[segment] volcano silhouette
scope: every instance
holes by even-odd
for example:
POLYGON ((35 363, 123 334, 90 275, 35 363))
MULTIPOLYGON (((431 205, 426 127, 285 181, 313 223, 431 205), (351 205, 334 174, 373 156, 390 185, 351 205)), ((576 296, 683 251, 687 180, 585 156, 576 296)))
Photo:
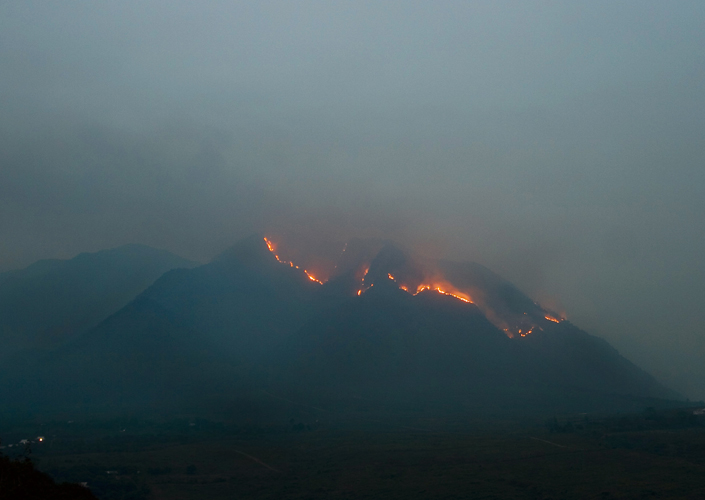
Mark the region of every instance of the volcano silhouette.
POLYGON ((655 406, 654 402, 680 399, 679 395, 663 386, 600 339, 590 335, 537 304, 505 280, 478 264, 419 260, 393 245, 359 240, 347 246, 331 279, 320 285, 294 264, 279 259, 260 234, 240 242, 205 266, 168 271, 129 304, 75 341, 3 377, 10 382, 4 388, 6 400, 35 407, 83 405, 194 407, 196 401, 261 397, 265 394, 332 408, 350 408, 360 404, 387 410, 429 409, 482 413, 504 412, 609 411, 655 406))

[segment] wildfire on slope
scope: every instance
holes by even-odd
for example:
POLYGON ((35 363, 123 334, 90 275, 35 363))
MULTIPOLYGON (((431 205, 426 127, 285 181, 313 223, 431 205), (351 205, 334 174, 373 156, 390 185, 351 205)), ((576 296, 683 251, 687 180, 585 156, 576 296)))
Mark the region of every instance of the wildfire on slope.
MULTIPOLYGON (((401 283, 393 274, 388 272, 386 277, 397 285, 398 288, 414 296, 418 295, 422 292, 428 290, 434 291, 440 294, 452 297, 466 303, 474 303, 468 294, 458 290, 449 283, 445 281, 436 280, 419 284, 415 287, 416 291, 412 293, 408 290, 414 286, 405 283, 401 283)), ((357 292, 358 297, 374 284, 365 286, 365 279, 369 272, 369 265, 366 265, 362 278, 362 286, 357 292)))
POLYGON ((466 303, 474 303, 469 295, 455 289, 453 292, 446 290, 446 288, 450 288, 449 284, 438 285, 436 284, 421 284, 417 287, 417 291, 412 295, 417 295, 422 292, 426 290, 431 290, 435 291, 440 294, 450 296, 455 298, 466 303))
POLYGON ((356 279, 360 281, 360 287, 357 292, 357 296, 361 296, 364 292, 372 286, 372 285, 365 286, 365 279, 369 272, 369 264, 364 264, 364 270, 361 269, 360 268, 356 274, 356 279))
POLYGON ((529 335, 533 332, 535 328, 539 328, 542 332, 543 330, 543 329, 539 327, 535 326, 532 326, 529 330, 522 332, 521 328, 518 332, 522 337, 525 337, 529 335))
POLYGON ((304 270, 304 272, 309 279, 310 280, 320 284, 324 284, 324 282, 316 278, 306 270, 304 270))
MULTIPOLYGON (((296 269, 300 269, 300 267, 292 262, 281 259, 276 252, 276 246, 267 237, 263 237, 268 249, 274 256, 279 263, 289 266, 296 269)), ((308 279, 319 284, 323 285, 325 282, 318 279, 306 269, 303 269, 303 273, 307 276, 308 279)))
MULTIPOLYGON (((390 284, 411 295, 415 296, 428 291, 451 297, 465 303, 475 305, 489 321, 510 338, 521 338, 526 337, 538 331, 542 331, 551 323, 560 323, 565 319, 535 303, 523 312, 518 312, 489 294, 482 288, 463 281, 458 283, 446 278, 445 272, 432 263, 412 260, 382 261, 381 265, 368 260, 373 256, 369 256, 363 260, 358 261, 354 271, 354 279, 359 285, 351 292, 360 297, 377 283, 381 285, 381 280, 391 282, 390 284), (376 268, 370 273, 371 265, 376 268)), ((301 268, 290 261, 282 259, 276 251, 277 247, 270 239, 263 238, 269 250, 279 262, 292 268, 301 269, 308 279, 322 285, 327 281, 318 279, 306 269, 301 268)), ((347 248, 347 243, 343 249, 343 254, 347 248)))

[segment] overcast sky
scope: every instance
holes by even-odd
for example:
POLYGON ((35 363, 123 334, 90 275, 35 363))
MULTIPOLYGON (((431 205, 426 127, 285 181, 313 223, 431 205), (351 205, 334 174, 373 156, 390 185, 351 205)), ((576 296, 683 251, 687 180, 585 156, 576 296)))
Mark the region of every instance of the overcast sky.
POLYGON ((562 310, 573 323, 612 342, 623 354, 690 398, 705 398, 705 262, 705 1, 561 2, 324 1, 318 2, 0 1, 0 270, 19 268, 41 258, 66 257, 132 242, 149 244, 204 262, 252 231, 317 233, 326 237, 385 236, 429 255, 482 262, 546 305, 562 310))

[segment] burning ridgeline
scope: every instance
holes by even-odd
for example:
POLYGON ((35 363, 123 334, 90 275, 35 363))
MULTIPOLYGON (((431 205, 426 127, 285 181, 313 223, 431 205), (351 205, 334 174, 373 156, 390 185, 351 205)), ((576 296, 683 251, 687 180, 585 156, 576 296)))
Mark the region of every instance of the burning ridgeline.
MULTIPOLYGON (((348 259, 345 265, 336 265, 328 277, 319 279, 310 272, 291 261, 280 257, 277 246, 270 238, 264 237, 267 248, 278 262, 291 268, 299 270, 311 281, 323 286, 330 282, 344 277, 356 284, 349 294, 360 297, 377 284, 391 285, 413 296, 428 293, 436 293, 476 307, 482 312, 489 321, 511 338, 524 338, 537 331, 543 331, 545 327, 563 322, 565 318, 545 309, 529 299, 512 285, 482 266, 471 263, 462 264, 438 261, 415 259, 392 245, 386 245, 375 251, 358 252, 357 258, 348 259)), ((343 248, 344 254, 348 248, 347 242, 343 248)))

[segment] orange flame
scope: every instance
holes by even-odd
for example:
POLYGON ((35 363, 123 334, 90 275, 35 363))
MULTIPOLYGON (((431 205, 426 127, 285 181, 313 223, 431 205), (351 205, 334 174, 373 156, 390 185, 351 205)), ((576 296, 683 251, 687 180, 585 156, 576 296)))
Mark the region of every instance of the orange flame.
MULTIPOLYGON (((275 252, 275 249, 272 243, 265 237, 264 240, 270 252, 275 252)), ((278 260, 278 257, 277 258, 278 260)))
POLYGON ((323 283, 323 282, 317 279, 311 274, 306 270, 304 270, 304 272, 308 278, 312 281, 316 282, 322 285, 323 283))
POLYGON ((448 291, 440 287, 443 286, 447 288, 447 285, 432 285, 422 284, 417 287, 417 291, 412 295, 417 295, 422 292, 426 290, 433 290, 441 294, 453 297, 464 302, 469 303, 474 303, 469 296, 457 290, 453 292, 448 291))
MULTIPOLYGON (((299 266, 290 261, 286 261, 281 259, 276 253, 276 247, 268 238, 264 237, 264 240, 267 246, 268 250, 274 254, 274 256, 278 262, 289 266, 296 269, 299 269, 299 266)), ((312 281, 318 283, 322 285, 324 282, 319 280, 306 270, 304 269, 303 271, 307 278, 312 281)))
POLYGON ((531 334, 534 330, 535 326, 532 326, 529 330, 523 333, 522 334, 522 330, 519 330, 519 334, 523 337, 525 337, 531 334))
MULTIPOLYGON (((387 273, 387 278, 395 283, 398 288, 412 295, 417 295, 427 290, 451 297, 466 303, 477 305, 489 321, 511 338, 529 336, 537 330, 543 331, 542 327, 533 322, 525 311, 521 320, 502 317, 487 304, 486 305, 482 292, 478 290, 479 295, 475 295, 475 291, 471 292, 479 302, 476 303, 466 289, 459 289, 446 280, 439 273, 434 273, 434 277, 427 276, 424 282, 416 286, 417 281, 410 285, 402 281, 404 277, 399 280, 392 273, 387 273)), ((301 270, 309 280, 322 285, 324 282, 315 277, 312 273, 290 261, 282 260, 276 252, 278 246, 265 237, 264 240, 269 251, 273 254, 277 261, 290 267, 301 270)), ((365 282, 370 269, 369 261, 356 269, 355 279, 360 281, 356 295, 361 296, 375 284, 365 282)), ((551 314, 545 313, 545 320, 556 323, 562 322, 565 318, 559 316, 555 317, 551 314)))

